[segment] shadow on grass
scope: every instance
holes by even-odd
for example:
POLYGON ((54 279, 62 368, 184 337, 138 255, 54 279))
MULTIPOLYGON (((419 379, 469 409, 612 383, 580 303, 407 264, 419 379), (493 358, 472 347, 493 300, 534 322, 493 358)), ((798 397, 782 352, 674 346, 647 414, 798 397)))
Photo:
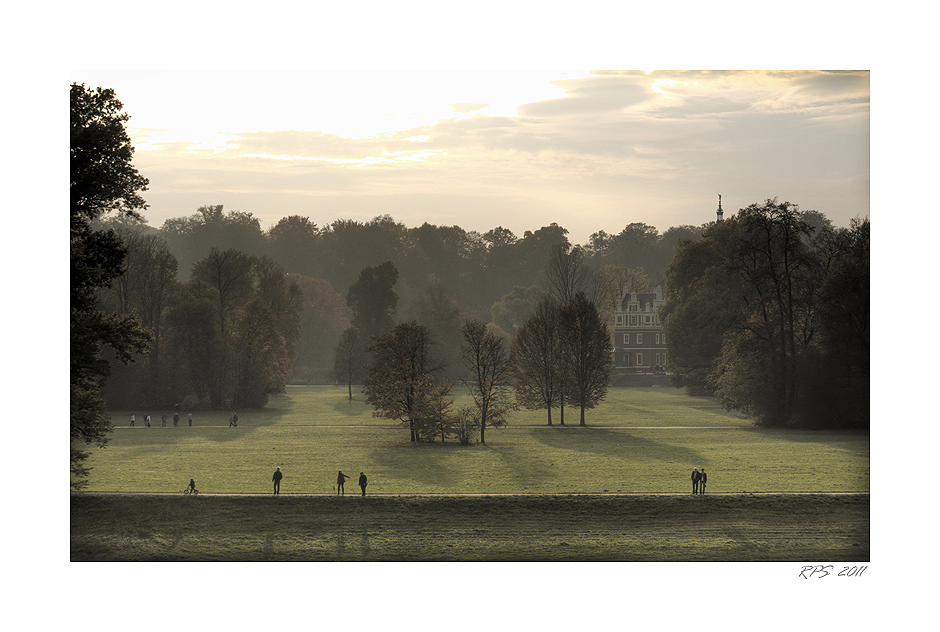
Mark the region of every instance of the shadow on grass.
POLYGON ((594 427, 567 426, 563 427, 558 426, 551 429, 542 429, 532 434, 533 439, 547 446, 555 449, 579 451, 605 457, 626 458, 641 456, 645 459, 672 461, 681 460, 688 462, 698 462, 702 455, 694 449, 677 446, 673 443, 663 443, 636 436, 630 433, 629 429, 617 430, 594 427))

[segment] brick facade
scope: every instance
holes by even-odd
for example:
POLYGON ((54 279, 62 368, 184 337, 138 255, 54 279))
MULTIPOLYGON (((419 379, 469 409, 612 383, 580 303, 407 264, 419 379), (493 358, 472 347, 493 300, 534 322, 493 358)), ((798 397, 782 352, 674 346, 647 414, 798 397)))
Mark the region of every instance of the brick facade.
POLYGON ((638 372, 636 373, 664 372, 666 363, 666 350, 665 337, 656 312, 663 301, 662 287, 657 286, 652 293, 625 293, 614 314, 613 320, 614 350, 614 366, 617 373, 638 372))

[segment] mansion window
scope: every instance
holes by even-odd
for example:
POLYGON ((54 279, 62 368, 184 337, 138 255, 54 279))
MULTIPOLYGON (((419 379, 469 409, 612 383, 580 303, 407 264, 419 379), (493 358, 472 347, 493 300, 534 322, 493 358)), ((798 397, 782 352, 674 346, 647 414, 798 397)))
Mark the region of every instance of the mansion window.
POLYGON ((636 326, 637 324, 637 316, 632 314, 629 318, 631 327, 632 326, 636 326))
POLYGON ((624 334, 623 337, 623 343, 626 344, 624 345, 629 344, 629 334, 624 334))
POLYGON ((638 353, 637 355, 636 353, 636 364, 637 366, 641 366, 643 362, 643 357, 642 353, 638 353))
POLYGON ((636 343, 638 344, 642 344, 643 342, 643 334, 641 333, 637 333, 636 336, 636 343))
MULTIPOLYGON (((660 344, 660 334, 656 334, 655 337, 655 342, 656 344, 660 344)), ((657 363, 658 365, 658 362, 657 363)))

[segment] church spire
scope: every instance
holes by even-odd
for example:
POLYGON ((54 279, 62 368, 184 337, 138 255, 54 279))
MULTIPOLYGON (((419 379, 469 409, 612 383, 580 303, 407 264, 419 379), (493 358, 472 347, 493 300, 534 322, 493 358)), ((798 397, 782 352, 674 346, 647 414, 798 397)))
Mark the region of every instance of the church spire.
POLYGON ((721 205, 721 195, 719 192, 718 196, 719 200, 717 212, 717 222, 721 222, 723 219, 723 211, 721 205))

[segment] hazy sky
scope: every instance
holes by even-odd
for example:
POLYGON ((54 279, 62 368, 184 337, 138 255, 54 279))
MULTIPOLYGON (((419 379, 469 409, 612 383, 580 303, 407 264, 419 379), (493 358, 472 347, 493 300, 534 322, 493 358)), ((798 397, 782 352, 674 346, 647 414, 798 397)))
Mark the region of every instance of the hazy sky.
POLYGON ((572 242, 585 243, 593 232, 617 233, 630 222, 646 222, 662 231, 681 224, 698 225, 714 219, 719 192, 726 215, 752 203, 774 197, 825 213, 836 225, 845 226, 852 217, 869 215, 870 80, 868 72, 548 71, 172 71, 71 71, 71 81, 114 89, 131 117, 128 128, 136 148, 135 165, 150 181, 145 218, 157 228, 168 218, 192 215, 200 205, 223 204, 225 209, 252 212, 265 230, 287 215, 302 215, 321 226, 340 218, 363 220, 386 213, 410 227, 427 222, 483 232, 500 225, 518 234, 556 222, 569 230, 572 242))

